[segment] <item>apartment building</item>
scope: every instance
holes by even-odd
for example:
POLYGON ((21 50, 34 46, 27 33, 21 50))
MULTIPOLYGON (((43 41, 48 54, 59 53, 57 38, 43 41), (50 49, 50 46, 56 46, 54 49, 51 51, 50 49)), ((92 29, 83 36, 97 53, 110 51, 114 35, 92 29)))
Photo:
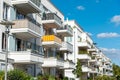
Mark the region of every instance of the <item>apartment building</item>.
MULTIPOLYGON (((66 23, 72 27, 73 29, 73 37, 66 37, 66 39, 70 39, 72 44, 73 44, 73 53, 68 55, 64 55, 67 56, 69 60, 72 60, 75 64, 76 66, 77 64, 77 60, 79 59, 81 64, 82 72, 82 80, 86 80, 92 77, 94 79, 95 76, 100 75, 107 75, 111 76, 112 74, 112 67, 111 60, 104 55, 103 54, 96 46, 95 44, 88 34, 85 32, 84 31, 79 25, 78 23, 77 25, 77 22, 73 20, 68 20, 70 21, 65 21, 65 23, 66 23), (106 64, 105 62, 106 60, 107 62, 106 64), (101 62, 103 61, 104 59, 104 62, 101 62), (108 67, 110 68, 107 68, 108 67)), ((80 80, 77 78, 76 77, 73 73, 72 74, 73 69, 71 69, 70 73, 65 74, 65 76, 69 77, 70 74, 72 77, 73 78, 77 80, 77 79, 80 80)))
MULTIPOLYGON (((40 16, 41 9, 40 11, 41 1, 39 0, 2 0, 0 1, 1 5, 0 9, 1 15, 1 19, 2 21, 7 20, 12 21, 16 24, 9 28, 10 32, 8 40, 9 40, 8 43, 9 49, 9 53, 8 57, 13 60, 14 60, 11 67, 21 69, 25 71, 33 76, 35 76, 42 73, 42 69, 41 67, 43 63, 43 48, 41 44, 42 29, 41 22, 41 14, 40 16)), ((3 27, 0 29, 1 30, 3 31, 0 32, 1 36, 0 41, 2 45, 1 49, 1 53, 5 46, 5 37, 4 33, 5 31, 5 27, 3 27), (2 29, 3 28, 3 30, 2 29)))
POLYGON ((73 68, 74 68, 74 63, 67 59, 67 57, 65 60, 64 56, 65 54, 69 54, 73 51, 73 47, 71 43, 70 45, 69 41, 67 41, 66 42, 65 37, 70 37, 74 34, 71 33, 73 32, 71 27, 69 25, 65 24, 64 23, 64 15, 49 1, 41 0, 44 5, 42 7, 43 13, 42 11, 43 16, 42 20, 42 24, 45 31, 44 32, 44 36, 42 38, 42 44, 44 48, 44 52, 45 54, 44 58, 44 62, 42 66, 44 70, 44 74, 48 74, 60 77, 64 76, 64 69, 73 68))
MULTIPOLYGON (((11 21, 15 23, 15 25, 9 27, 10 32, 8 40, 8 47, 9 51, 8 58, 8 70, 15 69, 15 68, 24 70, 25 71, 33 76, 36 76, 42 74, 46 74, 53 75, 58 77, 62 77, 64 76, 69 78, 69 80, 75 79, 75 80, 79 79, 72 72, 75 68, 78 59, 79 59, 82 67, 82 80, 86 80, 90 77, 94 77, 93 78, 97 75, 112 75, 112 67, 111 60, 104 55, 103 54, 95 45, 93 41, 87 33, 83 31, 79 24, 75 23, 77 22, 73 20, 68 20, 64 21, 64 15, 49 1, 51 0, 0 0, 0 21, 4 21, 7 20, 11 21)), ((6 45, 5 26, 1 25, 0 26, 0 70, 4 70, 5 66, 5 53, 6 45)))

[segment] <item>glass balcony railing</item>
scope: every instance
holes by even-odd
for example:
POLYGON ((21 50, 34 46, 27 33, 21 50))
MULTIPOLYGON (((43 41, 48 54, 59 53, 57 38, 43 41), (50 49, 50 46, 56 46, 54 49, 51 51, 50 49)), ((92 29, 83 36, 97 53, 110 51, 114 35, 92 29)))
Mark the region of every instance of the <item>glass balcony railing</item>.
POLYGON ((39 7, 41 2, 41 0, 29 0, 31 1, 39 7))
POLYGON ((73 30, 70 25, 66 25, 63 27, 61 27, 56 30, 66 30, 70 32, 72 35, 73 31, 73 30))
POLYGON ((61 18, 59 17, 54 13, 43 13, 43 17, 42 20, 54 20, 58 22, 60 24, 62 24, 61 18))

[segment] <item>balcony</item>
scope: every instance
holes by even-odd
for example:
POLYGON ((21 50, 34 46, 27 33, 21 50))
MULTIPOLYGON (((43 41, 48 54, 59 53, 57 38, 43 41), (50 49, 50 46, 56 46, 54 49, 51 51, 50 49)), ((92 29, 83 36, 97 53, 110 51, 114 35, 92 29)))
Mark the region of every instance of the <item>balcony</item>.
POLYGON ((75 68, 75 64, 72 62, 67 60, 67 61, 64 62, 64 69, 74 69, 75 68))
POLYGON ((40 5, 41 1, 39 0, 12 0, 12 4, 16 7, 14 8, 17 8, 18 11, 20 11, 25 14, 32 13, 40 13, 40 11, 41 11, 39 7, 40 7, 40 5))
POLYGON ((15 34, 16 36, 16 37, 24 39, 23 38, 25 38, 26 39, 27 37, 27 39, 30 38, 36 38, 41 36, 40 29, 41 28, 37 25, 26 19, 22 19, 24 20, 18 20, 12 21, 16 24, 12 26, 11 33, 15 34))
POLYGON ((88 54, 88 53, 84 54, 78 54, 77 57, 78 59, 85 60, 90 60, 91 58, 88 54))
POLYGON ((96 65, 97 60, 95 59, 90 59, 89 62, 91 63, 95 63, 96 65))
POLYGON ((64 61, 62 60, 58 60, 58 59, 54 57, 50 57, 48 58, 44 58, 44 62, 42 66, 45 67, 54 67, 63 68, 64 66, 64 61))
POLYGON ((12 51, 14 52, 10 52, 8 56, 10 57, 8 58, 14 59, 14 62, 17 63, 43 63, 43 59, 44 59, 43 55, 39 54, 35 53, 37 52, 31 51, 12 51))
POLYGON ((73 52, 73 45, 67 42, 62 42, 62 48, 61 46, 60 51, 66 51, 73 52))
POLYGON ((82 72, 90 72, 91 70, 88 66, 82 65, 81 69, 82 67, 82 72))
POLYGON ((42 37, 42 45, 45 47, 61 47, 62 42, 61 39, 53 35, 46 35, 42 37))
POLYGON ((99 61, 97 61, 96 64, 97 66, 101 66, 103 64, 99 61))
POLYGON ((0 61, 5 61, 5 52, 3 53, 4 52, 0 52, 0 61))
POLYGON ((48 14, 43 13, 43 16, 42 21, 43 27, 48 29, 49 28, 58 28, 62 26, 62 23, 61 18, 60 18, 54 13, 46 13, 48 14))
POLYGON ((96 52, 97 50, 93 48, 87 50, 90 52, 96 52))
POLYGON ((65 37, 72 37, 73 36, 73 32, 72 28, 68 25, 63 26, 65 27, 61 27, 57 29, 57 33, 65 37))
POLYGON ((91 68, 90 71, 90 73, 95 73, 93 74, 97 73, 96 74, 99 72, 97 68, 91 68))
MULTIPOLYGON (((6 62, 5 61, 5 56, 6 52, 0 52, 0 61, 6 62)), ((8 59, 8 63, 13 63, 15 61, 13 59, 9 58, 8 59)))
POLYGON ((85 42, 78 42, 78 46, 79 48, 83 48, 87 49, 91 48, 91 46, 88 42, 84 41, 85 42))

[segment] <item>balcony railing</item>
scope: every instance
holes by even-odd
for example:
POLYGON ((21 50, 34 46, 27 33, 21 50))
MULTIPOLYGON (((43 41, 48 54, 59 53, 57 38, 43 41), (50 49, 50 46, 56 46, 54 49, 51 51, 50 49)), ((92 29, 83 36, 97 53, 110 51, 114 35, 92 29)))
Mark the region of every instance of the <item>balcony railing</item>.
POLYGON ((62 48, 61 46, 60 50, 67 51, 71 51, 72 53, 73 49, 73 45, 68 42, 62 42, 62 48))
POLYGON ((56 30, 67 30, 71 33, 73 33, 73 29, 68 25, 63 26, 65 27, 61 27, 56 30))
POLYGON ((26 37, 24 36, 29 37, 40 37, 41 33, 40 31, 41 31, 39 26, 33 23, 27 19, 21 19, 23 20, 18 20, 12 21, 16 24, 12 26, 11 33, 16 33, 16 34, 21 36, 22 35, 18 33, 23 33, 22 36, 22 37, 26 37), (25 33, 29 34, 29 36, 26 36, 25 33))
POLYGON ((70 60, 66 60, 64 63, 64 68, 67 69, 74 69, 75 68, 75 64, 71 61, 70 60))
POLYGON ((39 8, 41 4, 41 0, 12 0, 12 4, 16 6, 14 7, 18 9, 17 10, 21 11, 25 14, 33 13, 37 13, 41 12, 40 8, 39 8))
POLYGON ((39 35, 40 33, 40 27, 34 24, 28 20, 26 19, 22 19, 24 20, 18 20, 12 21, 16 24, 12 26, 13 29, 24 28, 28 28, 38 33, 39 35))
POLYGON ((61 23, 61 18, 59 17, 54 13, 43 13, 43 17, 42 20, 56 20, 61 23))
POLYGON ((59 24, 61 25, 62 23, 61 18, 59 17, 54 13, 43 13, 43 17, 42 20, 54 20, 59 24))
POLYGON ((87 49, 91 48, 91 44, 89 42, 85 41, 83 41, 79 40, 78 42, 78 46, 80 47, 89 48, 87 49))
POLYGON ((44 56, 40 54, 37 54, 31 51, 12 51, 10 52, 8 57, 15 60, 15 62, 22 63, 43 63, 44 56))
POLYGON ((72 26, 66 25, 64 27, 60 27, 56 29, 58 30, 56 32, 61 35, 65 37, 69 37, 73 36, 73 29, 70 27, 72 26))
POLYGON ((61 44, 61 39, 57 37, 54 35, 46 35, 42 37, 42 42, 46 42, 53 41, 61 44))
POLYGON ((29 0, 31 1, 39 7, 40 7, 41 0, 29 0))
POLYGON ((11 0, 14 1, 31 1, 32 2, 39 7, 41 2, 41 0, 11 0))
POLYGON ((48 58, 44 58, 44 62, 42 66, 45 67, 56 67, 63 68, 64 66, 64 61, 62 60, 58 60, 58 59, 54 57, 50 57, 48 58))

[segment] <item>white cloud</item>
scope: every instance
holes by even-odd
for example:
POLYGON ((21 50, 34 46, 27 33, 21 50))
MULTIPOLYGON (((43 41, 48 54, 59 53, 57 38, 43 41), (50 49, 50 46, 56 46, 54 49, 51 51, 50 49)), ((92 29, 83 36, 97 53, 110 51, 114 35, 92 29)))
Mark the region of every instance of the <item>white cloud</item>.
POLYGON ((112 33, 101 33, 96 36, 99 38, 111 38, 116 37, 120 37, 120 34, 111 32, 112 33))
POLYGON ((81 6, 77 6, 77 9, 80 10, 85 10, 85 7, 80 5, 81 6))
POLYGON ((120 62, 119 64, 120 61, 120 57, 119 59, 120 55, 120 49, 110 48, 100 48, 103 53, 112 60, 113 63, 120 65, 120 62))
POLYGON ((115 23, 116 26, 120 25, 120 15, 116 15, 112 17, 111 20, 112 23, 115 23))
POLYGON ((112 49, 104 48, 99 48, 106 54, 120 54, 120 49, 110 48, 112 49))

